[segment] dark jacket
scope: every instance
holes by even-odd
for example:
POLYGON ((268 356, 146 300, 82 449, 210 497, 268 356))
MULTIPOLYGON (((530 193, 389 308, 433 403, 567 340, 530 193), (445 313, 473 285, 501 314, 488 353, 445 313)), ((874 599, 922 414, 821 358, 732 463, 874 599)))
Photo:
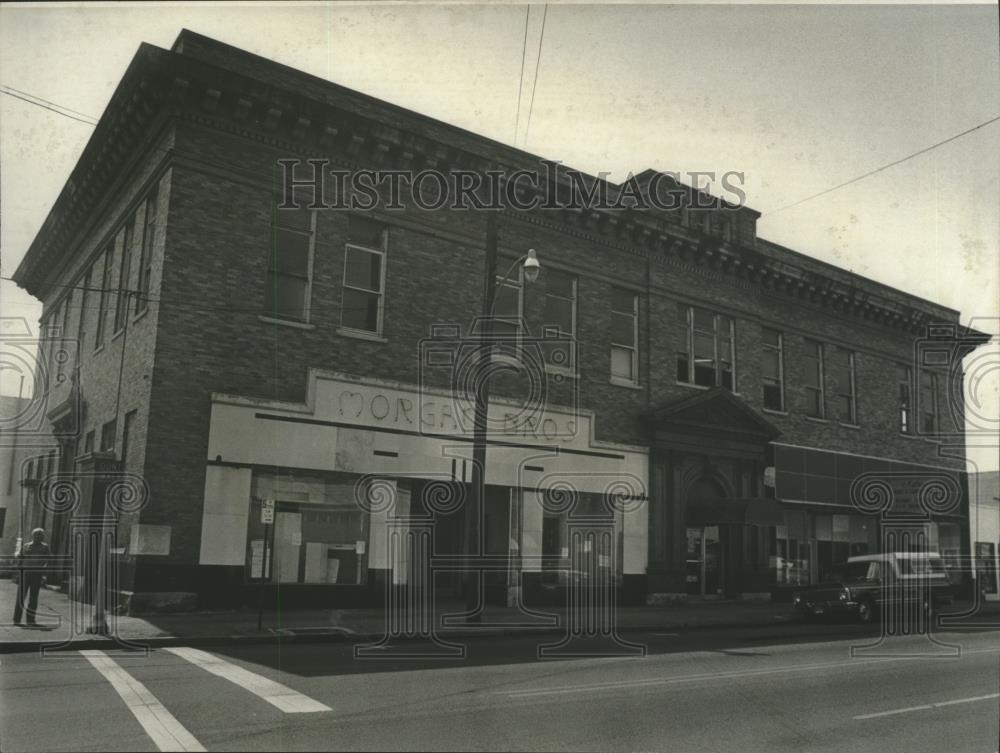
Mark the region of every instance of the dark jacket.
POLYGON ((19 569, 23 568, 25 578, 31 580, 40 579, 48 569, 51 552, 48 544, 44 542, 36 543, 32 541, 23 545, 16 559, 16 565, 19 569))

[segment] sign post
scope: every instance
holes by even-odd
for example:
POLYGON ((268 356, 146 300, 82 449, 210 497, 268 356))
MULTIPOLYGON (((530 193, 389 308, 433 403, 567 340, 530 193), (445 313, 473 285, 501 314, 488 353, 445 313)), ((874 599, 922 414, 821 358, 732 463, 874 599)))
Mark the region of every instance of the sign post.
POLYGON ((275 502, 274 498, 266 498, 261 500, 261 521, 264 526, 263 548, 260 579, 258 589, 258 631, 262 631, 263 595, 263 587, 268 575, 269 555, 270 529, 274 522, 275 502))

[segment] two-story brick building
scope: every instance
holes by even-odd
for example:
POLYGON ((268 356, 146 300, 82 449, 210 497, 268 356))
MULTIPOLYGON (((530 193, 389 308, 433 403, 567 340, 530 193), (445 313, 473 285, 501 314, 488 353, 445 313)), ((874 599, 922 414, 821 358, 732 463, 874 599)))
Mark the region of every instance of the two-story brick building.
MULTIPOLYGON (((169 51, 143 44, 132 61, 75 169, 14 277, 44 304, 43 320, 79 343, 73 385, 52 388, 49 409, 69 467, 86 479, 127 472, 145 480, 149 500, 120 514, 118 562, 125 591, 199 593, 203 604, 239 601, 256 578, 280 585, 283 599, 342 604, 380 600, 385 579, 405 583, 409 566, 392 554, 387 533, 403 516, 432 516, 436 552, 460 554, 472 447, 461 417, 468 400, 454 379, 482 305, 486 212, 473 210, 278 208, 285 178, 278 161, 320 159, 341 170, 544 171, 537 157, 186 31, 169 51), (260 509, 263 499, 277 502, 267 562, 260 509), (80 431, 58 423, 80 407, 80 431), (456 354, 450 363, 426 355, 436 349, 456 354)), ((514 352, 522 370, 493 379, 482 554, 507 565, 487 582, 541 597, 573 577, 568 526, 583 511, 606 514, 615 536, 598 554, 631 603, 687 596, 769 594, 816 578, 838 559, 880 548, 882 524, 876 475, 914 478, 937 503, 926 517, 926 545, 954 555, 968 550, 968 509, 960 405, 960 356, 982 338, 959 328, 959 313, 755 237, 757 213, 747 207, 690 207, 645 211, 571 208, 499 212, 500 275, 513 262, 515 273, 499 283, 498 326, 521 339, 514 352), (914 360, 933 323, 952 360, 914 360), (519 275, 516 260, 536 248, 543 272, 533 285, 519 275), (570 347, 546 344, 549 333, 570 347)), ((658 174, 647 170, 635 179, 648 185, 658 174)), ((699 194, 675 182, 669 184, 689 198, 699 194)), ((443 591, 458 582, 441 573, 443 591)))

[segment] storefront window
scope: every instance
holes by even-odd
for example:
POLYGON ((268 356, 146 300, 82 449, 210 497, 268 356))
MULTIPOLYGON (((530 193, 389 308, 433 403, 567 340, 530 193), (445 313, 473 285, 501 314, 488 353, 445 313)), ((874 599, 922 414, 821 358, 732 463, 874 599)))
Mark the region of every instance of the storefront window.
POLYGON ((251 506, 248 549, 249 576, 277 583, 360 585, 367 581, 368 517, 356 500, 355 478, 344 474, 316 476, 261 474, 255 478, 255 491, 251 506), (274 524, 267 527, 261 522, 261 506, 264 499, 273 499, 275 503, 274 524))
POLYGON ((770 566, 775 575, 775 582, 780 585, 802 585, 819 582, 828 577, 850 557, 877 552, 877 523, 872 519, 863 515, 793 511, 785 511, 785 525, 775 527, 771 549, 770 566))
MULTIPOLYGON (((574 504, 568 509, 563 509, 565 500, 558 491, 545 504, 545 511, 542 522, 542 583, 551 587, 562 586, 588 578, 594 567, 612 569, 616 580, 621 580, 623 523, 621 513, 613 514, 600 493, 576 492, 574 504), (570 531, 571 527, 583 535, 576 540, 584 546, 574 561, 573 541, 570 531)), ((547 498, 551 492, 545 491, 547 498)))
POLYGON ((975 542, 975 570, 980 592, 985 595, 994 595, 998 592, 997 569, 995 545, 991 542, 975 542))
POLYGON ((568 559, 568 547, 563 551, 562 543, 566 514, 558 515, 546 513, 543 518, 542 533, 542 584, 549 586, 557 586, 560 581, 560 568, 562 560, 568 559))
POLYGON ((936 550, 941 556, 944 564, 950 576, 958 583, 961 578, 962 565, 961 548, 961 534, 959 525, 954 523, 937 523, 937 533, 936 550))

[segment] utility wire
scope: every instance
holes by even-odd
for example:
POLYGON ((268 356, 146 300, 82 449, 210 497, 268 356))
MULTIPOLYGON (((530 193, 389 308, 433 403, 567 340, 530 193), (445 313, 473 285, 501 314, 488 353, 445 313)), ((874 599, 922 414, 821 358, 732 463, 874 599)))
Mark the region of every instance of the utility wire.
POLYGON ((760 217, 766 217, 797 206, 852 184, 937 148, 1000 120, 1000 115, 939 142, 887 164, 872 170, 864 174, 775 210, 765 213, 760 217))
MULTIPOLYGON (((41 98, 5 85, 0 85, 0 93, 8 95, 33 105, 38 106, 55 113, 79 122, 94 126, 98 125, 99 121, 89 116, 41 98), (91 118, 89 121, 75 115, 81 115, 85 118, 91 118)), ((152 150, 168 153, 174 150, 158 146, 150 146, 152 150)))
POLYGON ((527 39, 530 11, 531 5, 526 6, 526 15, 524 33, 524 38, 522 48, 522 57, 518 91, 517 108, 515 123, 514 143, 516 144, 517 138, 517 129, 519 124, 522 96, 524 74, 527 39))
POLYGON ((0 93, 13 97, 28 103, 45 109, 73 120, 93 126, 97 124, 96 119, 83 119, 91 116, 80 117, 70 113, 75 111, 65 112, 69 108, 56 109, 62 107, 36 97, 31 99, 34 95, 25 95, 18 91, 6 86, 0 86, 0 93))
POLYGON ((524 140, 524 145, 526 148, 530 129, 531 119, 540 64, 547 12, 548 4, 544 4, 544 8, 538 47, 538 53, 536 59, 536 64, 531 96, 526 124, 526 130, 524 140))
POLYGON ((81 117, 96 121, 98 118, 87 113, 80 112, 30 93, 10 86, 0 84, 0 88, 2 88, 21 95, 29 97, 33 100, 39 101, 57 108, 60 110, 74 114, 81 117))

